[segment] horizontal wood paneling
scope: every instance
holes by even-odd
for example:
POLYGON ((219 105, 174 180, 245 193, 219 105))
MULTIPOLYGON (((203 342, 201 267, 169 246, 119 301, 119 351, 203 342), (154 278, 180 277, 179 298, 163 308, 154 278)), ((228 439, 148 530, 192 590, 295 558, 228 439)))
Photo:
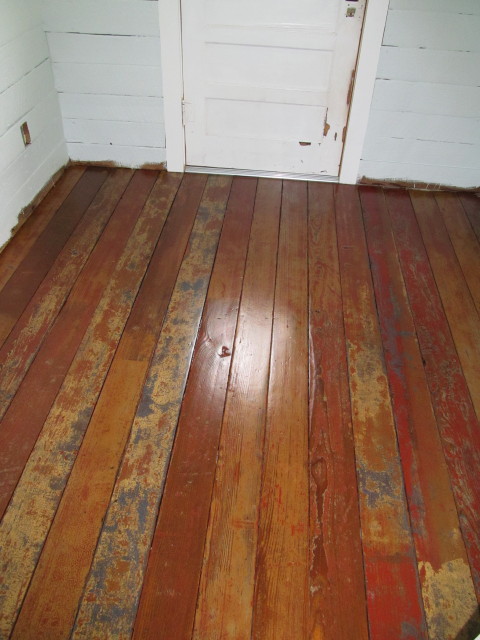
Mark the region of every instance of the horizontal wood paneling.
POLYGON ((10 0, 0 0, 0 14, 2 18, 0 22, 0 46, 13 40, 27 31, 41 25, 41 17, 37 7, 32 5, 31 0, 17 0, 13 2, 10 0))
POLYGON ((11 228, 16 225, 17 217, 25 206, 29 204, 49 179, 67 160, 66 148, 64 143, 58 100, 54 88, 47 42, 42 28, 38 2, 31 0, 21 0, 14 2, 2 0, 0 5, 0 196, 2 203, 0 218, 0 246, 9 239, 11 228), (25 148, 19 126, 24 120, 28 123, 33 144, 25 148))
MULTIPOLYGON (((52 120, 58 119, 58 99, 55 91, 51 90, 48 94, 29 111, 27 118, 32 144, 36 142, 44 130, 52 120)), ((19 128, 19 122, 18 126, 12 125, 0 138, 0 147, 3 151, 0 155, 0 175, 9 165, 26 152, 26 151, 19 128)))
POLYGON ((380 137, 388 130, 391 137, 400 139, 411 138, 417 140, 442 142, 461 143, 476 145, 480 145, 480 118, 466 118, 438 115, 431 115, 408 112, 399 112, 393 120, 391 112, 384 110, 376 110, 371 112, 370 128, 380 137))
POLYGON ((383 44, 387 46, 408 47, 423 47, 428 49, 452 51, 480 51, 480 40, 478 36, 480 29, 480 15, 472 15, 457 13, 444 13, 438 10, 424 11, 420 10, 402 11, 390 10, 387 21, 383 44))
MULTIPOLYGON (((477 0, 455 0, 455 3, 450 0, 422 0, 421 5, 421 9, 425 11, 437 11, 455 13, 460 13, 480 15, 480 5, 477 0)), ((391 0, 390 5, 390 9, 407 10, 419 10, 420 6, 418 0, 391 0)))
MULTIPOLYGON (((411 82, 393 79, 389 80, 377 79, 375 87, 371 113, 376 110, 389 110, 392 114, 392 119, 399 113, 406 111, 417 114, 434 115, 443 115, 455 117, 477 117, 480 112, 480 87, 472 86, 453 86, 446 84, 433 84, 427 81, 423 82, 411 82)), ((371 133, 367 131, 367 137, 371 133)))
POLYGON ((395 78, 397 80, 404 80, 412 82, 421 82, 428 78, 428 83, 437 83, 453 85, 465 85, 480 86, 480 52, 450 51, 440 51, 422 48, 407 48, 392 46, 383 48, 376 77, 383 79, 395 78))
POLYGON ((64 131, 67 138, 72 143, 79 142, 104 145, 114 145, 148 147, 165 147, 165 131, 162 123, 122 122, 114 122, 98 120, 64 119, 64 131))
POLYGON ((141 66, 152 65, 159 65, 159 56, 160 50, 158 37, 152 36, 117 36, 95 35, 72 33, 48 33, 48 44, 52 62, 60 62, 127 65, 137 65, 141 66))
POLYGON ((113 95, 152 96, 161 96, 162 92, 161 75, 160 67, 154 66, 147 66, 141 67, 126 65, 63 63, 55 63, 53 67, 54 71, 56 88, 59 92, 76 93, 89 93, 113 95))
POLYGON ((53 89, 54 85, 52 68, 49 60, 47 59, 27 73, 14 84, 7 88, 4 92, 0 94, 0 132, 5 132, 6 130, 25 116, 34 105, 41 101, 45 95, 46 87, 53 89))
POLYGON ((84 0, 80 2, 73 0, 47 0, 41 4, 43 20, 47 32, 98 34, 153 36, 158 36, 158 8, 156 2, 133 0, 84 0))
POLYGON ((61 93, 59 97, 63 118, 68 119, 80 119, 112 121, 150 122, 155 123, 164 121, 163 108, 163 100, 158 97, 109 95, 70 93, 61 93))
POLYGON ((26 32, 12 41, 0 48, 0 64, 2 71, 0 78, 0 92, 4 92, 9 87, 14 84, 38 65, 48 59, 49 55, 46 37, 40 24, 33 29, 26 32))
MULTIPOLYGON (((17 193, 30 189, 28 182, 30 177, 38 168, 46 158, 59 144, 64 143, 62 120, 58 116, 55 120, 51 120, 48 124, 39 134, 36 140, 36 143, 28 146, 21 155, 16 158, 0 175, 0 192, 5 202, 9 202, 17 193)), ((26 200, 24 204, 28 204, 43 185, 42 183, 33 193, 30 200, 26 200)))
POLYGON ((427 182, 462 187, 480 187, 479 118, 480 108, 480 5, 474 0, 461 0, 457 2, 424 0, 421 4, 410 0, 391 0, 380 58, 359 175, 373 179, 427 182))
POLYGON ((59 93, 60 102, 70 157, 74 160, 115 163, 134 167, 149 163, 162 163, 165 158, 165 138, 163 108, 158 9, 158 2, 143 0, 107 0, 82 2, 47 0, 43 5, 43 17, 53 64, 56 88, 59 93))
POLYGON ((409 163, 414 157, 416 164, 433 165, 474 169, 478 167, 478 160, 480 156, 480 146, 469 143, 446 142, 417 139, 409 136, 405 138, 384 137, 380 138, 382 145, 380 149, 377 144, 373 144, 368 141, 364 149, 364 155, 373 161, 382 161, 387 157, 390 163, 409 163))

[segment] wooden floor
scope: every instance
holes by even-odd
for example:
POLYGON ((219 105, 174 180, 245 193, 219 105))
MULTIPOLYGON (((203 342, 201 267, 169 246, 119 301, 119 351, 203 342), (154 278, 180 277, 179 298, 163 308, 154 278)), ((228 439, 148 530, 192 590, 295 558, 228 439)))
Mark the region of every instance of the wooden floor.
POLYGON ((478 610, 480 581, 480 200, 473 195, 360 188, 328 184, 71 167, 0 256, 0 416, 0 637, 31 640, 130 638, 148 639, 394 640, 416 638, 470 640, 480 633, 478 610))

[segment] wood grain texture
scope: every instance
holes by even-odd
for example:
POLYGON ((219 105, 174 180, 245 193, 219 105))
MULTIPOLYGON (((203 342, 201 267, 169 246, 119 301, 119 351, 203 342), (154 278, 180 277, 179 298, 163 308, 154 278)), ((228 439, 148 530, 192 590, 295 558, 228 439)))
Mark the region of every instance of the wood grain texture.
POLYGON ((255 565, 265 422, 273 312, 273 299, 276 269, 279 222, 282 187, 281 182, 259 180, 251 235, 226 403, 219 446, 214 488, 211 502, 209 522, 193 638, 228 638, 250 637, 255 579, 255 565))
MULTIPOLYGON (((229 178, 209 178, 202 198, 185 257, 180 270, 138 407, 103 527, 72 636, 88 638, 111 633, 119 637, 129 637, 132 631, 148 554, 150 547, 187 376, 222 224, 228 193, 229 178)), ((198 175, 185 177, 192 185, 205 185, 205 176, 198 175)))
POLYGON ((438 207, 442 214, 443 220, 448 233, 469 290, 478 313, 480 314, 480 244, 458 197, 452 193, 442 193, 435 196, 438 207))
POLYGON ((3 248, 0 257, 0 288, 2 288, 17 268, 37 239, 85 171, 86 167, 72 167, 67 169, 58 182, 50 190, 39 204, 35 207, 34 214, 29 217, 15 234, 15 242, 10 241, 8 245, 3 248))
POLYGON ((1 374, 3 394, 12 393, 16 384, 27 370, 34 358, 52 324, 60 311, 102 232, 133 174, 127 170, 121 170, 108 177, 60 253, 0 349, 1 374))
POLYGON ((386 199, 403 276, 406 287, 437 423, 442 439, 443 448, 449 471, 462 531, 478 599, 480 592, 480 545, 478 523, 478 514, 480 510, 480 488, 476 475, 470 472, 480 466, 480 427, 444 310, 408 193, 403 191, 386 191, 386 199))
POLYGON ((138 172, 131 182, 83 270, 60 313, 41 346, 33 362, 24 374, 29 362, 10 360, 4 376, 0 396, 4 413, 1 423, 0 436, 0 453, 5 471, 3 475, 0 496, 0 512, 4 512, 19 477, 45 421, 88 327, 100 299, 127 243, 156 177, 155 172, 138 172), (29 401, 32 396, 36 398, 34 403, 29 401))
POLYGON ((308 326, 307 255, 305 250, 307 239, 307 192, 305 183, 285 182, 283 188, 270 368, 267 417, 266 421, 258 534, 258 544, 252 638, 284 640, 305 636, 307 628, 308 604, 308 349, 308 326))
MULTIPOLYGON (((470 640, 480 634, 480 483, 480 424, 474 406, 476 360, 479 316, 474 300, 477 291, 479 201, 473 194, 413 193, 409 191, 236 177, 173 174, 111 169, 63 242, 54 241, 49 263, 0 350, 0 506, 0 637, 21 639, 162 638, 169 640, 240 638, 301 640, 388 639, 470 640)), ((78 205, 87 168, 61 195, 46 199, 48 218, 9 251, 9 281, 26 282, 25 266, 54 217, 72 215, 64 207, 78 205)))
POLYGON ((107 177, 108 173, 107 169, 89 169, 82 177, 41 234, 3 288, 0 292, 0 342, 3 342, 57 256, 58 251, 65 243, 107 177))
POLYGON ((427 634, 421 597, 409 516, 405 497, 402 470, 398 453, 396 436, 376 309, 358 193, 355 188, 340 186, 336 194, 337 210, 337 228, 351 399, 356 456, 370 635, 374 638, 426 638, 427 634))
POLYGON ((480 200, 478 196, 471 194, 461 194, 459 197, 462 204, 465 210, 471 225, 479 242, 480 242, 480 200))
POLYGON ((236 179, 233 184, 210 284, 184 399, 166 485, 148 564, 134 632, 134 638, 172 637, 191 638, 197 597, 220 433, 243 279, 257 180, 236 179), (171 610, 177 611, 179 615, 171 616, 171 610))
POLYGON ((384 196, 380 190, 362 188, 360 191, 374 286, 398 440, 399 449, 405 481, 406 493, 415 545, 424 606, 430 638, 468 639, 472 632, 478 606, 447 467, 432 405, 430 394, 401 272, 384 196))
MULTIPOLYGON (((147 208, 131 231, 131 236, 119 259, 108 287, 97 309, 56 397, 0 526, 0 564, 2 568, 0 587, 0 634, 9 635, 19 610, 83 437, 127 319, 155 244, 155 236, 151 231, 155 228, 156 210, 147 208)), ((137 193, 137 206, 132 208, 137 219, 156 176, 152 171, 149 176, 142 176, 137 193)))
POLYGON ((475 305, 451 243, 436 202, 434 195, 422 192, 412 191, 410 195, 437 286, 451 331, 477 416, 480 419, 480 318, 476 312, 475 305))
POLYGON ((368 627, 357 487, 345 340, 336 229, 334 191, 333 185, 313 184, 309 185, 309 316, 310 338, 310 396, 309 407, 310 419, 309 436, 310 446, 310 613, 309 636, 313 640, 347 638, 354 628, 356 638, 368 638, 368 627))
MULTIPOLYGON (((71 474, 55 516, 15 628, 14 637, 27 638, 33 634, 34 638, 68 637, 92 559, 104 515, 107 509, 121 457, 134 415, 150 360, 164 317, 196 212, 196 203, 184 197, 180 191, 176 204, 158 242, 120 340, 71 474), (151 294, 158 286, 163 295, 155 296, 151 294), (82 495, 82 509, 78 509, 78 495, 82 495), (73 576, 70 568, 72 564, 76 567, 73 576), (102 464, 108 457, 109 465, 102 464)), ((179 175, 163 174, 157 183, 146 205, 154 214, 151 218, 151 227, 147 231, 151 248, 162 228, 180 181, 179 175)))

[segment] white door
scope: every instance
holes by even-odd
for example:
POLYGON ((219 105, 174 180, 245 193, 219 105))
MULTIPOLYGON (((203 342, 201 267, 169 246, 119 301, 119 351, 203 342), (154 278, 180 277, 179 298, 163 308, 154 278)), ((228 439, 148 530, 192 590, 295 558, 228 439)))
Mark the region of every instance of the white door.
POLYGON ((184 79, 184 116, 187 165, 304 174, 338 176, 348 111, 349 94, 355 65, 366 0, 181 0, 184 79))

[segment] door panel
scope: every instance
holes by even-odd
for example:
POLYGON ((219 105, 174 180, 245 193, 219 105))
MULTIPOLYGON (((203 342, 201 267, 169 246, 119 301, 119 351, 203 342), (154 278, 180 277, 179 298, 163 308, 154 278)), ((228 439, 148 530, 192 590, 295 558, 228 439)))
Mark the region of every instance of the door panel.
POLYGON ((358 47, 365 1, 322 0, 182 0, 182 14, 186 155, 188 165, 313 174, 338 175, 344 128, 348 113, 347 96, 358 47))

